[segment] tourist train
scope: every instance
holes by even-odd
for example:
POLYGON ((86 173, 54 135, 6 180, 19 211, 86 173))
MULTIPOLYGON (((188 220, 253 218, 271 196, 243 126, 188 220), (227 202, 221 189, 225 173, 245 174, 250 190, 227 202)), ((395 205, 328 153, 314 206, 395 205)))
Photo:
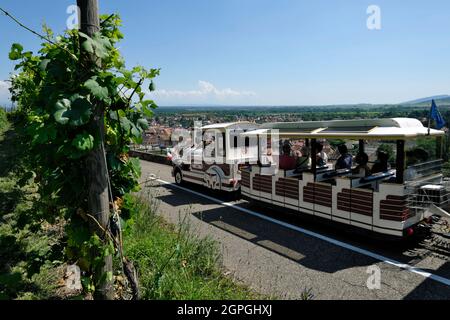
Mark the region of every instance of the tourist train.
POLYGON ((222 146, 226 154, 237 154, 230 151, 237 139, 236 134, 245 141, 245 150, 251 147, 249 141, 256 141, 255 152, 250 152, 251 156, 229 159, 232 164, 195 166, 174 161, 174 174, 176 182, 188 181, 201 184, 216 190, 233 191, 240 190, 242 198, 301 215, 308 215, 375 234, 400 238, 411 236, 419 225, 430 220, 433 215, 449 217, 450 186, 444 179, 442 172, 443 140, 446 132, 424 127, 420 120, 405 118, 388 119, 348 120, 264 124, 259 126, 248 123, 239 123, 207 126, 202 130, 219 130, 223 138, 214 140, 222 146))
POLYGON ((176 184, 182 184, 188 182, 201 185, 215 191, 234 192, 240 192, 241 169, 242 165, 250 162, 253 154, 253 158, 258 157, 255 153, 247 139, 241 137, 241 134, 257 129, 258 125, 248 122, 236 122, 210 125, 200 128, 200 134, 199 141, 195 141, 196 137, 190 139, 190 144, 186 145, 186 140, 183 145, 188 147, 179 149, 173 156, 172 162, 173 166, 172 174, 175 178, 176 184), (239 144, 240 139, 243 139, 245 143, 239 144))

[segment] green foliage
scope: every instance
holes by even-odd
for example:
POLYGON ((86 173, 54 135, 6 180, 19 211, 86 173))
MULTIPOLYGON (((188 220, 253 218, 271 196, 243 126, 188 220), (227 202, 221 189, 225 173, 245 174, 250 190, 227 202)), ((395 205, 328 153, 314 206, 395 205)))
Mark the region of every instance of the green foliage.
POLYGON ((56 271, 61 257, 61 251, 60 244, 62 233, 58 232, 64 225, 56 223, 54 227, 50 228, 40 220, 41 213, 33 210, 33 204, 39 199, 33 179, 33 174, 26 166, 24 160, 28 151, 21 148, 22 137, 13 131, 13 126, 6 119, 6 114, 0 109, 0 155, 0 299, 47 299, 55 296, 58 275, 56 271))
POLYGON ((0 108, 0 130, 5 128, 7 125, 8 124, 7 115, 6 111, 1 107, 0 108))
POLYGON ((65 98, 57 101, 54 108, 56 110, 53 115, 55 120, 58 124, 65 125, 69 124, 71 126, 78 127, 88 123, 92 114, 93 105, 85 98, 83 98, 76 94, 71 96, 70 100, 65 98))
MULTIPOLYGON (((240 120, 256 121, 258 123, 270 122, 279 119, 279 121, 315 121, 361 119, 389 118, 402 117, 417 118, 427 125, 427 118, 429 114, 430 104, 426 106, 379 105, 359 105, 337 106, 313 106, 283 107, 242 107, 238 108, 216 107, 168 107, 158 109, 155 113, 155 119, 158 118, 158 122, 165 125, 176 126, 181 124, 185 127, 189 127, 195 121, 230 122, 240 120)), ((450 124, 450 109, 448 104, 439 106, 441 113, 445 120, 450 124)))
POLYGON ((9 59, 12 60, 17 60, 21 58, 22 56, 23 46, 19 44, 15 43, 14 45, 13 43, 11 50, 9 54, 9 59))
MULTIPOLYGON (((138 159, 131 159, 127 156, 129 144, 141 142, 144 130, 148 128, 147 117, 151 116, 156 105, 153 101, 147 99, 143 86, 151 82, 160 72, 156 69, 147 70, 140 66, 127 70, 117 47, 118 40, 124 38, 119 29, 121 22, 117 14, 109 17, 102 16, 102 29, 91 37, 75 29, 55 38, 51 29, 44 28, 53 43, 43 43, 37 54, 26 52, 21 44, 13 44, 8 58, 15 61, 18 74, 11 78, 12 99, 17 103, 20 122, 18 129, 25 138, 22 148, 28 150, 27 165, 34 170, 31 176, 36 184, 39 199, 34 208, 38 215, 25 217, 31 222, 45 221, 52 222, 58 217, 63 217, 70 222, 67 226, 68 239, 66 253, 71 261, 78 261, 88 278, 98 268, 101 258, 112 251, 110 242, 105 243, 90 233, 87 202, 88 192, 88 180, 85 161, 92 150, 104 147, 111 180, 113 197, 119 198, 130 192, 139 190, 140 167, 138 159), (92 124, 100 117, 104 129, 92 124), (105 135, 104 146, 100 138, 105 135)), ((89 291, 98 284, 84 279, 89 291)))
POLYGON ((102 30, 91 37, 75 30, 53 39, 56 44, 43 43, 38 55, 23 51, 21 44, 13 44, 9 58, 19 62, 16 67, 20 74, 12 78, 13 100, 18 102, 19 109, 25 117, 23 125, 26 134, 30 136, 29 146, 35 166, 39 172, 37 176, 43 193, 49 196, 53 204, 64 206, 74 206, 85 202, 86 197, 84 160, 91 150, 100 147, 100 132, 89 124, 101 108, 104 112, 107 157, 118 166, 111 168, 114 197, 137 189, 138 170, 134 168, 136 163, 131 160, 123 161, 123 155, 128 152, 128 144, 141 142, 143 131, 149 127, 146 117, 152 115, 152 109, 156 107, 153 101, 146 99, 142 86, 145 81, 150 81, 159 74, 159 70, 153 69, 148 71, 142 67, 136 67, 130 70, 125 69, 124 62, 115 46, 122 36, 119 30, 120 20, 116 15, 104 22, 102 30), (85 55, 94 55, 97 60, 95 64, 87 65, 85 55))
POLYGON ((67 227, 67 236, 68 240, 66 248, 66 256, 73 261, 77 261, 77 264, 85 274, 82 279, 83 286, 88 293, 93 293, 102 280, 103 279, 93 277, 94 271, 103 266, 104 256, 113 255, 115 251, 113 243, 109 241, 105 244, 96 234, 92 234, 86 224, 80 219, 74 218, 74 221, 67 227))
POLYGON ((446 177, 450 177, 450 162, 446 162, 445 164, 444 162, 443 169, 443 175, 446 177))
POLYGON ((436 139, 434 138, 418 138, 416 141, 416 148, 420 148, 428 153, 429 159, 427 160, 431 160, 436 159, 437 155, 437 148, 436 139))
POLYGON ((155 213, 157 205, 146 198, 127 196, 124 200, 124 206, 123 210, 127 211, 130 217, 127 221, 124 246, 126 254, 134 261, 138 269, 143 298, 148 299, 200 300, 225 299, 237 300, 258 298, 255 294, 243 287, 237 285, 223 275, 219 263, 220 255, 216 243, 209 239, 203 239, 196 236, 191 232, 186 221, 181 222, 177 230, 163 222, 155 213))
POLYGON ((84 40, 81 45, 82 49, 90 54, 92 54, 101 59, 105 59, 109 57, 109 51, 113 48, 112 43, 109 38, 103 36, 102 34, 96 33, 92 38, 82 32, 78 32, 79 36, 83 38, 84 40))
POLYGON ((94 137, 88 133, 84 132, 85 133, 79 134, 77 135, 73 141, 72 144, 74 146, 80 151, 84 153, 88 151, 91 151, 94 147, 94 137))
POLYGON ((338 146, 346 144, 346 141, 345 140, 337 139, 332 139, 334 140, 329 140, 330 145, 334 148, 336 149, 338 146))
POLYGON ((110 101, 109 96, 108 89, 105 87, 100 86, 100 85, 96 80, 95 78, 86 81, 84 85, 89 91, 91 95, 101 101, 110 101))

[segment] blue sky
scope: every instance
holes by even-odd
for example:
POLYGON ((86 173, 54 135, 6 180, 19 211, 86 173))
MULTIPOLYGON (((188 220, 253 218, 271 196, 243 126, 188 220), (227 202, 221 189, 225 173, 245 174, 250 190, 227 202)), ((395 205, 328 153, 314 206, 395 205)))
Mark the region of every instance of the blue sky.
MULTIPOLYGON (((156 82, 158 92, 153 97, 159 105, 206 104, 235 105, 314 105, 356 103, 395 103, 426 96, 450 93, 450 1, 446 0, 369 0, 134 0, 130 1, 100 0, 101 13, 119 12, 123 18, 125 38, 120 47, 129 67, 139 64, 149 67, 161 68, 161 75, 156 82), (378 5, 381 10, 381 30, 368 30, 366 23, 369 16, 366 12, 369 5, 378 5)), ((65 9, 76 1, 55 0, 27 1, 23 0, 2 0, 0 5, 31 27, 38 30, 43 21, 57 32, 63 31, 69 16, 65 9)), ((6 57, 13 42, 21 42, 27 50, 37 51, 40 41, 31 34, 12 23, 7 17, 0 15, 1 39, 0 44, 0 80, 6 80, 14 65, 6 57)), ((0 103, 6 100, 5 83, 0 82, 0 103)))

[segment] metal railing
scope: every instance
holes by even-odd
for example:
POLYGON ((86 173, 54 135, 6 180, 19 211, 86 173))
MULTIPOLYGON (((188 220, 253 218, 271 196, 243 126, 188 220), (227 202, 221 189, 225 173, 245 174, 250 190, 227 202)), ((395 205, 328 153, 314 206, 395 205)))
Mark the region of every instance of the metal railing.
POLYGON ((448 211, 450 210, 450 181, 444 181, 439 184, 425 184, 420 186, 416 186, 407 188, 407 192, 406 203, 407 208, 416 212, 422 212, 427 210, 433 205, 448 211))
POLYGON ((408 166, 405 172, 405 176, 406 180, 413 183, 415 181, 421 181, 425 177, 431 176, 436 174, 440 174, 442 171, 443 160, 439 159, 440 160, 435 160, 417 164, 408 166))

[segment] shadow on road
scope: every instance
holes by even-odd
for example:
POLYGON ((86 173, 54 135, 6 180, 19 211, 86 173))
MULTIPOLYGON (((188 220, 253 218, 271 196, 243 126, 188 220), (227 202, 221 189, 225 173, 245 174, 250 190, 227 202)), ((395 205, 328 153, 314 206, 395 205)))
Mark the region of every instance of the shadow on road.
POLYGON ((219 210, 213 209, 208 211, 191 213, 197 218, 214 226, 244 239, 298 263, 305 267, 316 270, 328 273, 334 273, 346 269, 358 266, 368 266, 374 264, 376 261, 370 258, 363 258, 359 255, 356 257, 354 253, 340 247, 334 246, 310 236, 264 221, 254 217, 244 216, 233 210, 219 210))
MULTIPOLYGON (((448 300, 450 296, 450 291, 449 287, 445 285, 429 279, 427 279, 424 281, 407 295, 404 299, 407 300, 413 300, 436 299, 443 299, 448 300)), ((436 271, 430 271, 430 272, 442 274, 449 274, 450 266, 450 262, 446 262, 436 271)))
MULTIPOLYGON (((349 268, 370 266, 380 261, 318 239, 314 237, 275 224, 227 207, 219 207, 203 211, 189 212, 200 220, 243 239, 273 252, 310 269, 332 274, 349 268)), ((388 257, 403 263, 415 265, 434 252, 429 250, 424 251, 420 242, 387 242, 357 234, 347 232, 332 225, 319 223, 302 218, 296 215, 288 214, 270 208, 251 205, 246 201, 235 202, 240 206, 246 207, 257 212, 329 237, 388 257)), ((450 287, 432 280, 426 279, 405 298, 407 299, 416 299, 450 297, 450 287)), ((188 194, 181 196, 173 186, 167 185, 165 187, 175 192, 158 197, 159 200, 173 206, 178 207, 195 203, 206 205, 218 205, 214 201, 194 195, 188 194)), ((230 202, 230 196, 215 193, 196 185, 187 185, 186 188, 205 194, 226 202, 230 202)), ((450 266, 448 260, 437 270, 423 270, 450 279, 450 266)))
MULTIPOLYGON (((266 221, 227 207, 220 207, 205 211, 189 212, 194 216, 201 220, 227 232, 235 235, 312 269, 330 273, 357 266, 367 266, 377 262, 372 258, 363 258, 359 255, 337 246, 333 246, 328 243, 298 232, 266 221)), ((174 207, 179 207, 189 205, 193 203, 200 203, 204 205, 218 205, 213 201, 193 195, 180 197, 173 186, 165 185, 164 187, 174 191, 173 193, 157 196, 157 199, 174 207)), ((206 189, 192 185, 187 185, 187 188, 212 196, 226 202, 230 200, 229 196, 215 194, 206 189)), ((249 206, 244 201, 241 206, 249 206)), ((263 208, 257 208, 257 212, 261 212, 263 208)), ((271 211, 272 215, 277 213, 271 211)), ((269 214, 267 211, 262 214, 269 214)))

